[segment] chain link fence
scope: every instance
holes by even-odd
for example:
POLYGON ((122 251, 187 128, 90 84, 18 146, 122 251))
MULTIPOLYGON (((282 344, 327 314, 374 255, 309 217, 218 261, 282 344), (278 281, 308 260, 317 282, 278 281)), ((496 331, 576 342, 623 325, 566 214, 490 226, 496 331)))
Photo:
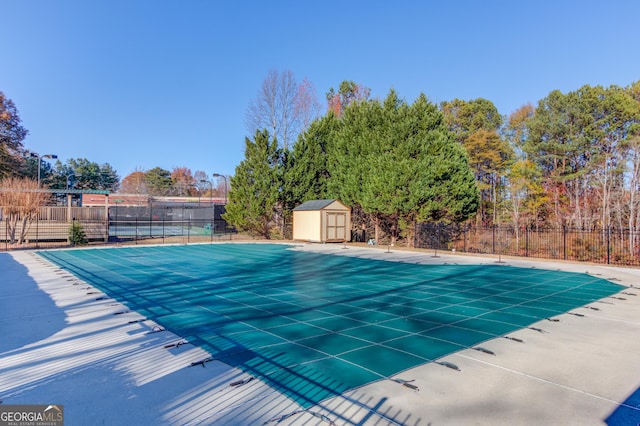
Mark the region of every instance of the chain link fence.
POLYGON ((225 222, 221 215, 225 213, 224 205, 214 205, 207 207, 175 206, 114 206, 107 207, 41 207, 38 212, 27 217, 22 217, 3 215, 0 208, 0 249, 5 251, 17 249, 66 247, 71 245, 70 229, 73 224, 79 225, 90 244, 121 243, 141 243, 148 239, 156 242, 171 243, 211 242, 231 237, 236 231, 225 222))

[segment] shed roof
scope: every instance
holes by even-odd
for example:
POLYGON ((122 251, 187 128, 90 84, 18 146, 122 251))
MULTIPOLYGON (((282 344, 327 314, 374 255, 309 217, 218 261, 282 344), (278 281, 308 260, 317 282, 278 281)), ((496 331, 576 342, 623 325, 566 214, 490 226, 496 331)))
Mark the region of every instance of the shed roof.
POLYGON ((313 200, 307 201, 301 204, 293 209, 295 211, 309 211, 320 210, 328 206, 338 200, 332 199, 326 200, 313 200))

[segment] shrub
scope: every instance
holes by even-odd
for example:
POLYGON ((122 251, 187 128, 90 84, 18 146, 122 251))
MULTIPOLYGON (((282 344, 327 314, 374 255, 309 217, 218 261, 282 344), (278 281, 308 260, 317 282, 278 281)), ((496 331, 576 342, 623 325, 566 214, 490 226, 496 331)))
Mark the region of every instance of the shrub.
POLYGON ((73 221, 69 229, 69 241, 72 246, 76 246, 87 245, 88 241, 86 234, 82 226, 79 222, 73 221))

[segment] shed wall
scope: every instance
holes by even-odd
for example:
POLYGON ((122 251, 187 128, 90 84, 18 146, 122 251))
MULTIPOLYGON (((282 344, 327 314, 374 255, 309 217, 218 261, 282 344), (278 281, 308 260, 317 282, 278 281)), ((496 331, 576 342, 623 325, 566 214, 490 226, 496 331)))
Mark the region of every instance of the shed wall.
POLYGON ((322 237, 321 214, 321 210, 317 210, 313 211, 293 211, 293 239, 297 240, 319 242, 323 241, 322 237))

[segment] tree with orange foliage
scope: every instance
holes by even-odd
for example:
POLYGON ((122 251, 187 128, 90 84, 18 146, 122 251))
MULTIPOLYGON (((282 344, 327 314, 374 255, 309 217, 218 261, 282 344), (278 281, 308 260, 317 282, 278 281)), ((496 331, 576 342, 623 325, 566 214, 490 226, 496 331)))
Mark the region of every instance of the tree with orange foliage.
POLYGON ((146 174, 144 171, 136 170, 125 177, 122 181, 120 187, 120 192, 128 194, 147 194, 148 192, 146 182, 146 174))
POLYGON ((174 168, 171 174, 171 178, 173 182, 173 187, 172 191, 173 195, 180 196, 193 196, 197 195, 197 191, 194 178, 190 169, 186 167, 174 167, 174 168))
POLYGON ((443 114, 445 124, 454 134, 456 138, 467 151, 469 158, 469 163, 475 174, 481 196, 481 205, 476 218, 477 224, 497 224, 500 220, 497 207, 507 198, 504 186, 504 179, 507 169, 507 161, 513 157, 513 150, 500 136, 498 131, 504 121, 492 101, 481 98, 468 101, 458 99, 442 102, 440 108, 443 114))

